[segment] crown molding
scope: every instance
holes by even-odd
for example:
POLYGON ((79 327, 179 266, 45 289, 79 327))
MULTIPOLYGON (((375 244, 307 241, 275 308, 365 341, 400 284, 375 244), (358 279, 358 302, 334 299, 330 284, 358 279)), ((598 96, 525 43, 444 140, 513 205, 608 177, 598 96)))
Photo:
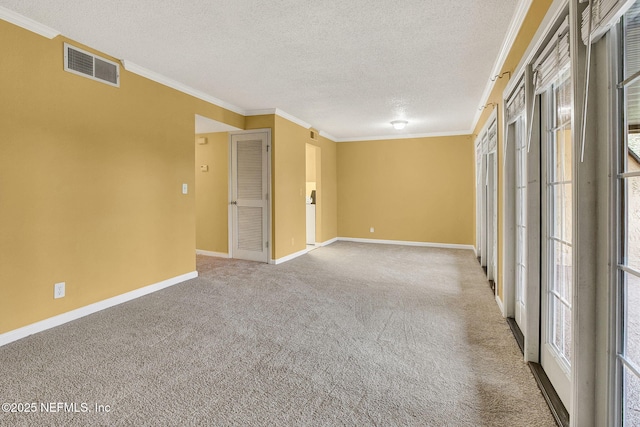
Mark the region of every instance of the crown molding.
POLYGON ((223 108, 242 115, 245 115, 245 110, 239 107, 221 100, 212 96, 167 77, 138 65, 128 60, 121 60, 121 61, 125 70, 141 76, 166 86, 223 108))
POLYGON ((339 142, 361 142, 368 141, 391 140, 406 139, 427 138, 436 137, 459 136, 469 135, 473 132, 469 130, 461 130, 459 131, 437 132, 432 133, 412 134, 402 134, 395 136, 391 135, 371 136, 365 137, 343 138, 338 138, 334 141, 339 142))
MULTIPOLYGON (((508 30, 500 50, 499 54, 496 59, 490 75, 491 76, 486 85, 472 123, 472 129, 475 129, 482 114, 484 109, 482 107, 486 105, 489 97, 495 85, 496 80, 492 81, 493 76, 499 75, 506 59, 513 46, 515 40, 533 1, 534 0, 520 0, 515 11, 508 30)), ((510 77, 513 77, 514 70, 506 70, 511 72, 510 77)))
POLYGON ((319 131, 319 135, 334 142, 337 142, 338 138, 337 138, 330 134, 323 131, 319 131))
POLYGON ((38 34, 49 39, 53 39, 62 33, 54 29, 13 11, 0 6, 0 19, 4 20, 25 29, 38 34))
POLYGON ((246 112, 246 116, 271 115, 276 115, 286 119, 307 129, 312 128, 311 124, 300 119, 278 108, 271 108, 269 109, 262 109, 250 110, 246 112))
POLYGON ((275 115, 277 110, 276 108, 271 108, 267 109, 258 109, 250 110, 246 111, 245 116, 249 116, 270 115, 275 115))

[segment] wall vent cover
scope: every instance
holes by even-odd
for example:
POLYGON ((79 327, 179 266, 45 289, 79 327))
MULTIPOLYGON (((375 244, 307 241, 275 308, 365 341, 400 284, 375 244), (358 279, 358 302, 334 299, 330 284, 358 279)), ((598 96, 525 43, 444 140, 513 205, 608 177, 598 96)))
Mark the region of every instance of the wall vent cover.
POLYGON ((64 69, 69 72, 96 80, 108 84, 112 86, 119 87, 119 64, 100 57, 71 45, 64 43, 64 69))

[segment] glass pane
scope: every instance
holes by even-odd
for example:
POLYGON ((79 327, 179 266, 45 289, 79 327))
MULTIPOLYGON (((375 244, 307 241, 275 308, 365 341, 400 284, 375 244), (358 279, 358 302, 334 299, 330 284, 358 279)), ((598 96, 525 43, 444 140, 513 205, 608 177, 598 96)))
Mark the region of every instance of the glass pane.
MULTIPOLYGON (((625 116, 627 132, 627 146, 628 150, 627 165, 626 171, 632 172, 640 170, 640 79, 625 88, 625 116)), ((638 52, 640 55, 640 47, 638 52)))
POLYGON ((554 254, 552 267, 553 271, 552 283, 551 289, 555 291, 569 304, 571 303, 572 295, 572 254, 571 247, 568 246, 559 242, 553 241, 553 254, 554 254))
POLYGON ((623 424, 625 426, 640 426, 640 379, 631 371, 625 366, 623 373, 624 400, 623 417, 624 417, 623 424))
POLYGON ((572 178, 572 151, 571 128, 564 128, 556 131, 556 135, 555 142, 556 146, 553 167, 553 181, 559 182, 562 181, 570 181, 572 178))
POLYGON ((625 312, 624 321, 625 335, 624 339, 625 343, 625 355, 628 360, 632 361, 635 365, 640 367, 640 279, 630 274, 626 274, 626 287, 625 291, 626 301, 624 310, 625 312))
POLYGON ((561 355, 564 349, 563 340, 564 319, 563 318, 564 310, 562 310, 562 304, 557 298, 550 294, 550 306, 552 314, 552 318, 554 319, 552 326, 552 342, 557 352, 561 355))
POLYGON ((555 115, 555 127, 559 127, 568 123, 571 121, 572 106, 571 103, 571 81, 569 78, 569 72, 564 72, 561 78, 564 79, 559 85, 555 87, 555 100, 556 104, 555 115))
POLYGON ((570 366, 571 356, 572 337, 571 324, 571 309, 564 304, 557 298, 553 296, 550 296, 551 306, 554 322, 552 325, 552 343, 559 356, 564 359, 564 363, 568 366, 570 366))
POLYGON ((572 353, 572 332, 571 327, 572 323, 571 318, 571 309, 562 303, 562 307, 564 322, 564 332, 563 330, 564 337, 564 341, 563 354, 568 364, 570 364, 572 353))
POLYGON ((632 268, 640 271, 640 177, 632 177, 624 180, 626 196, 626 256, 625 264, 632 268))
POLYGON ((551 186, 552 198, 553 222, 551 228, 552 236, 562 240, 571 244, 572 238, 572 214, 571 210, 572 204, 572 186, 569 182, 565 184, 559 184, 551 186))

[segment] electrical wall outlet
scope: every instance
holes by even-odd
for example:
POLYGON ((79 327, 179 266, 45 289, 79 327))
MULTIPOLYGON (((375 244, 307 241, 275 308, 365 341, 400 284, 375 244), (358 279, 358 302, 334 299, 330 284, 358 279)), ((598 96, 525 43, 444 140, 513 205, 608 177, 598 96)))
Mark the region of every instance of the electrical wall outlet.
POLYGON ((370 233, 374 233, 375 230, 374 227, 370 227, 370 233))
POLYGON ((54 299, 65 297, 65 282, 62 282, 54 284, 54 299))

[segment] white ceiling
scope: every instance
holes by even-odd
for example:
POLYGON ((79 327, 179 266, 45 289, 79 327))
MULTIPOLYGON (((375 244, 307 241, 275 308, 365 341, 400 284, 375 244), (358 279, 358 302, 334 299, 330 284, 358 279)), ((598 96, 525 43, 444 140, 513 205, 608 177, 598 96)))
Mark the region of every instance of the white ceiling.
POLYGON ((379 1, 365 0, 287 0, 267 1, 233 0, 103 0, 99 2, 80 0, 0 0, 0 5, 55 29, 64 35, 115 57, 126 60, 247 111, 277 108, 340 140, 357 138, 407 135, 468 133, 473 125, 517 5, 520 0, 413 0, 379 1), (395 119, 405 119, 410 122, 403 132, 394 130, 389 122, 395 119))

